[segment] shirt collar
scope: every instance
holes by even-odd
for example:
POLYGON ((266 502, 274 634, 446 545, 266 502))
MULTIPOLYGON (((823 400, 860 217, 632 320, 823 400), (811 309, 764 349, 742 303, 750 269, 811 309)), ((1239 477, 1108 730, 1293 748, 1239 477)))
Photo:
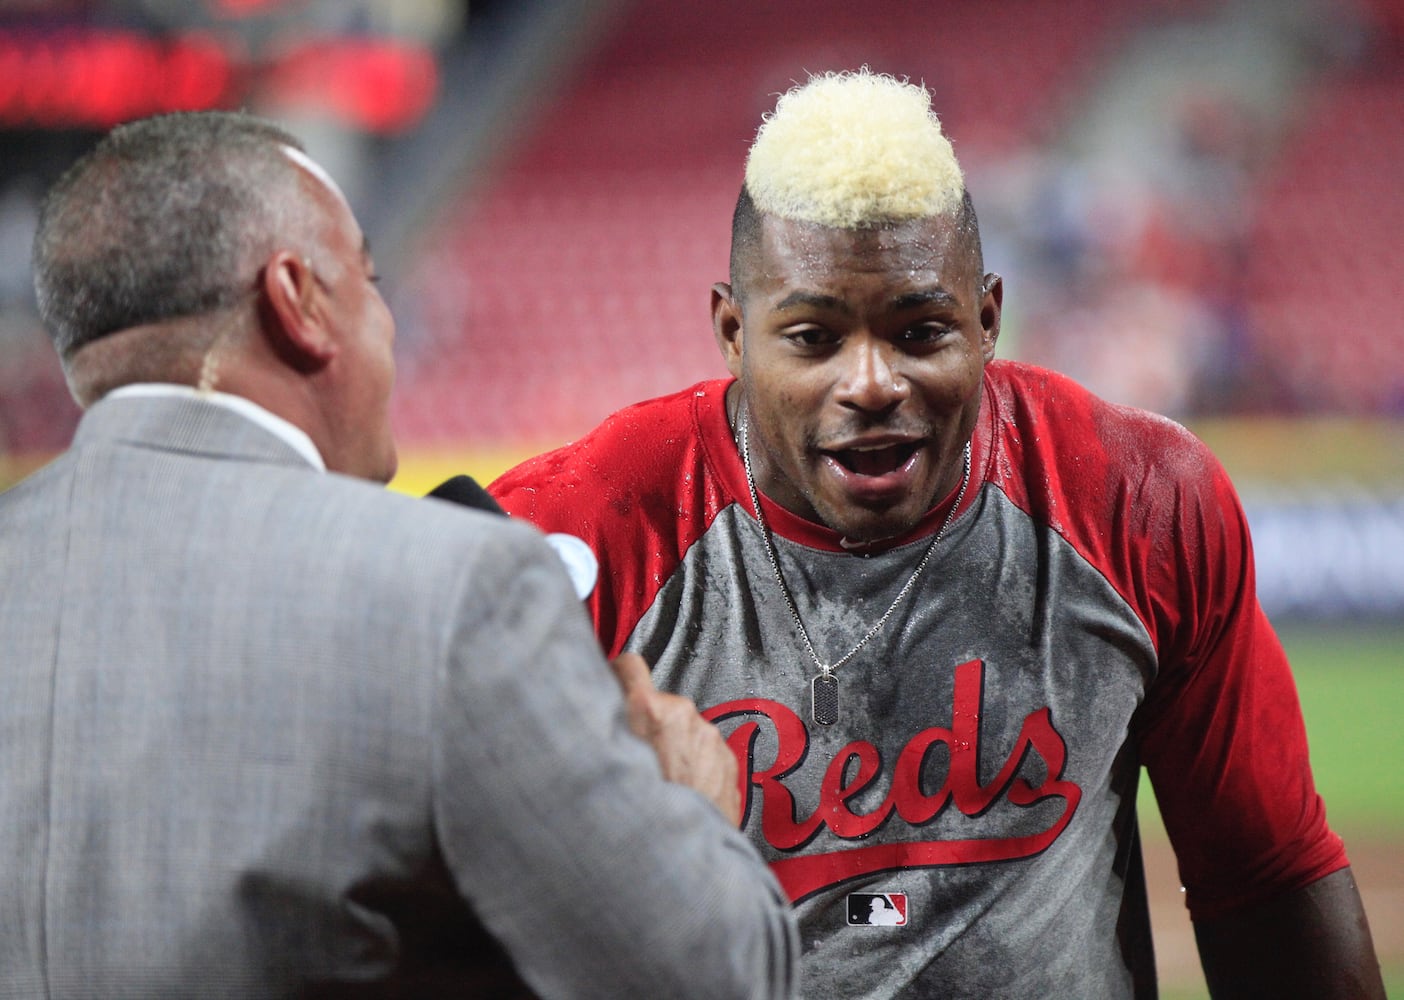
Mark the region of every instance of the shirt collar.
POLYGON ((237 413, 259 425, 291 446, 318 470, 326 471, 325 462, 312 440, 305 432, 290 422, 246 398, 213 390, 199 390, 185 385, 162 383, 137 383, 118 387, 105 396, 112 399, 127 398, 177 397, 203 401, 237 413))

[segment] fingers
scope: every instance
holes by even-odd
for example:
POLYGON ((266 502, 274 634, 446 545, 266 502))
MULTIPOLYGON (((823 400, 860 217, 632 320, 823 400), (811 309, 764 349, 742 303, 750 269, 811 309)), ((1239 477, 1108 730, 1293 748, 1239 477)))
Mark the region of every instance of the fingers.
POLYGON ((693 785, 713 802, 732 826, 739 826, 741 819, 742 796, 739 781, 739 768, 737 760, 715 726, 699 718, 706 731, 694 765, 698 781, 693 785))
POLYGON ((658 710, 651 700, 658 695, 653 685, 647 662, 638 654, 624 653, 612 661, 611 665, 624 695, 628 722, 631 730, 638 736, 652 743, 657 726, 655 719, 658 710))
POLYGON ((718 729, 701 717, 692 699, 655 690, 647 663, 640 655, 627 653, 619 656, 611 664, 625 696, 628 722, 632 731, 652 746, 665 779, 693 788, 711 800, 733 825, 739 824, 741 803, 737 762, 718 729))
POLYGON ((626 697, 638 689, 653 689, 650 669, 643 657, 635 653, 622 653, 610 663, 626 697))
POLYGON ((740 818, 740 797, 737 762, 718 729, 701 717, 691 700, 680 696, 655 692, 650 698, 648 718, 651 729, 647 738, 653 746, 665 778, 693 788, 711 800, 734 826, 740 818))

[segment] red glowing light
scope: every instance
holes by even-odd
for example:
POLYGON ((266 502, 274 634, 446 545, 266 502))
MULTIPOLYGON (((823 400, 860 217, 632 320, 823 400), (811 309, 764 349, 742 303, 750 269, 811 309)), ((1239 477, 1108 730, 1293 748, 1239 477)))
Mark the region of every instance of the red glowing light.
POLYGON ((236 18, 251 16, 285 5, 288 0, 215 0, 210 5, 218 13, 229 17, 236 18))
POLYGON ((268 100, 285 107, 325 109, 362 128, 377 132, 397 132, 417 122, 430 107, 437 89, 437 67, 433 56, 423 48, 382 40, 339 40, 312 41, 288 52, 266 78, 268 100))
POLYGON ((247 105, 253 92, 276 107, 318 110, 358 128, 376 132, 396 132, 414 125, 430 108, 439 83, 434 55, 424 47, 387 40, 331 38, 298 44, 265 64, 255 64, 219 37, 193 32, 156 40, 133 32, 112 30, 45 34, 0 32, 0 126, 106 128, 125 120, 161 112, 247 105))

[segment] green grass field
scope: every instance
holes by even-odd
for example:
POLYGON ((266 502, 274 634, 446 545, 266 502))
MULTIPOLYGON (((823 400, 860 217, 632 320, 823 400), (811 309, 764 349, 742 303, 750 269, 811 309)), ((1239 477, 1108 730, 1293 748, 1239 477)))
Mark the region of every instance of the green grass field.
MULTIPOLYGON (((1399 857, 1404 861, 1404 724, 1404 623, 1371 626, 1283 627, 1281 637, 1292 660, 1310 740, 1313 769, 1319 791, 1326 802, 1330 823, 1348 841, 1399 845, 1399 857)), ((1390 995, 1404 997, 1404 955, 1397 952, 1404 931, 1372 912, 1371 920, 1390 995)), ((1162 1000, 1203 1000, 1208 996, 1200 979, 1191 983, 1162 983, 1162 1000)), ((1144 782, 1140 806, 1147 838, 1165 839, 1154 802, 1144 782)))
MULTIPOLYGON (((1316 628, 1286 627, 1279 633, 1291 659, 1307 725, 1314 773, 1333 825, 1348 834, 1404 837, 1404 738, 1404 622, 1397 625, 1336 626, 1316 628)), ((1143 782, 1141 806, 1152 831, 1159 825, 1148 787, 1143 782)))
POLYGON ((1393 628, 1283 630, 1283 641, 1292 657, 1312 749, 1313 767, 1333 825, 1348 833, 1404 836, 1404 726, 1404 624, 1393 628))

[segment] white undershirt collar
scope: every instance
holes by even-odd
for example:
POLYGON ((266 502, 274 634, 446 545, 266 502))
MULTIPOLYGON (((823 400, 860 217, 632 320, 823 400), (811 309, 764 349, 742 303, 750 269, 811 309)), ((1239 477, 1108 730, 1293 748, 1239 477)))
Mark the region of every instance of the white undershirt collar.
POLYGON ((106 398, 132 398, 175 397, 199 400, 216 405, 239 414, 264 428, 290 445, 319 471, 326 471, 325 462, 312 440, 305 432, 288 421, 244 397, 212 390, 198 390, 190 386, 166 383, 136 383, 119 387, 106 394, 106 398))

